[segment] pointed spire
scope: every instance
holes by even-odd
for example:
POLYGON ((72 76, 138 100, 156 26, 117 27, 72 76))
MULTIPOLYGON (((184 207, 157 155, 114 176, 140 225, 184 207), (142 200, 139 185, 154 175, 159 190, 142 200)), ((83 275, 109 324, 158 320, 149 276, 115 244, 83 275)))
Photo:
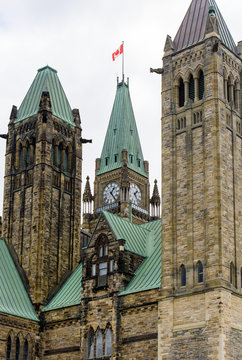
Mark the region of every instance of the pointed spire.
POLYGON ((174 45, 172 41, 172 39, 168 34, 167 36, 164 49, 165 55, 168 55, 169 53, 174 51, 174 45))
MULTIPOLYGON (((72 112, 67 98, 57 75, 57 71, 49 66, 45 66, 39 70, 26 95, 22 103, 19 108, 15 122, 20 121, 37 114, 39 111, 39 106, 43 104, 44 99, 42 94, 49 94, 49 106, 51 103, 51 109, 53 115, 70 124, 75 126, 72 112)), ((47 100, 47 97, 44 98, 47 100)))
POLYGON ((154 183, 153 194, 150 200, 151 208, 151 217, 154 218, 160 218, 160 207, 161 201, 159 193, 157 184, 157 180, 155 179, 154 183))
POLYGON ((122 158, 122 151, 127 151, 127 167, 146 177, 148 176, 145 167, 142 150, 140 142, 132 105, 128 85, 123 81, 117 84, 117 89, 113 107, 104 143, 101 156, 99 169, 97 175, 111 171, 123 167, 122 158))
POLYGON ((220 34, 221 42, 228 48, 237 55, 237 50, 236 45, 221 14, 215 0, 192 0, 192 1, 188 10, 177 33, 173 42, 175 51, 179 51, 197 43, 203 40, 206 34, 206 31, 213 29, 214 33, 220 34), (211 19, 213 16, 217 20, 211 19))
POLYGON ((94 199, 93 198, 91 191, 90 184, 89 180, 90 180, 89 176, 86 177, 86 182, 84 191, 83 196, 83 202, 90 202, 94 199))

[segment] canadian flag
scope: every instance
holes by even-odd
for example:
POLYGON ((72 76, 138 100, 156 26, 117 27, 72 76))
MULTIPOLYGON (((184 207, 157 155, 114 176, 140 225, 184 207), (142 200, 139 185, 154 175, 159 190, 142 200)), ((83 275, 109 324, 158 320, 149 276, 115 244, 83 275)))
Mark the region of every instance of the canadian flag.
POLYGON ((112 54, 112 58, 114 62, 116 58, 117 57, 123 53, 123 42, 118 49, 112 54))

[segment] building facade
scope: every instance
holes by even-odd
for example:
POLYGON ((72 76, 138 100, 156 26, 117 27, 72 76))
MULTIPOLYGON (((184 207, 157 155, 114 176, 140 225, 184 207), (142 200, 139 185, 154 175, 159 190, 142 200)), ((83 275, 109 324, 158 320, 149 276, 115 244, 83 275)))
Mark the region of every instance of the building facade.
POLYGON ((144 160, 131 101, 128 82, 119 81, 101 156, 97 159, 93 195, 88 176, 83 193, 83 223, 81 228, 82 146, 88 140, 82 139, 79 111, 71 108, 55 70, 47 66, 39 70, 19 109, 13 106, 7 135, 2 234, 0 241, 0 358, 9 360, 56 359, 157 359, 164 360, 187 359, 239 360, 242 355, 242 307, 241 150, 242 125, 241 120, 241 65, 242 43, 236 45, 214 0, 193 0, 174 39, 167 35, 162 68, 152 70, 162 75, 162 202, 155 182, 151 199, 148 162, 144 160), (162 223, 159 217, 162 203, 162 223))

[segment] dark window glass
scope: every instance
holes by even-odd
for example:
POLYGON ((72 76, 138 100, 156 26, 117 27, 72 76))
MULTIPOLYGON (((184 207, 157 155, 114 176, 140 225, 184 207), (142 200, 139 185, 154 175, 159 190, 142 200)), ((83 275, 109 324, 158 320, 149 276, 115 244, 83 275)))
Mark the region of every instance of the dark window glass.
POLYGON ((203 97, 204 93, 204 76, 203 71, 200 71, 199 75, 198 84, 198 90, 199 92, 198 97, 200 101, 203 97))
POLYGON ((24 345, 24 355, 23 359, 26 360, 28 360, 28 342, 26 338, 24 345))
POLYGON ((22 145, 20 145, 19 154, 19 169, 22 169, 23 167, 23 149, 22 145))
POLYGON ((12 341, 10 336, 8 336, 7 342, 7 346, 6 359, 9 360, 11 359, 11 353, 12 345, 12 341))
POLYGON ((65 150, 64 163, 64 170, 67 171, 68 171, 68 149, 65 150))
POLYGON ((26 162, 27 167, 30 163, 31 151, 30 146, 28 143, 27 147, 26 162))
POLYGON ((116 154, 115 153, 114 158, 115 163, 117 163, 118 159, 118 155, 116 154))
POLYGON ((230 264, 230 282, 233 286, 234 284, 234 265, 232 261, 230 264))
POLYGON ((181 265, 181 270, 180 268, 181 274, 181 286, 186 286, 186 269, 184 265, 181 265))
POLYGON ((189 100, 190 98, 193 102, 195 97, 194 86, 194 79, 192 75, 191 74, 189 81, 189 100))
POLYGON ((180 78, 179 87, 179 107, 185 106, 184 105, 185 98, 184 83, 182 79, 181 79, 180 78))
POLYGON ((98 286, 105 286, 107 282, 107 262, 104 262, 99 264, 99 271, 98 282, 98 286))
POLYGON ((197 266, 198 270, 198 283, 202 283, 203 281, 203 266, 201 262, 199 260, 198 264, 198 268, 197 266))
POLYGON ((61 159, 62 149, 62 145, 59 145, 58 148, 58 152, 57 165, 60 169, 61 167, 61 159))
POLYGON ((19 360, 20 358, 20 342, 18 337, 17 336, 16 343, 16 353, 15 360, 19 360))
POLYGON ((89 342, 88 357, 89 359, 93 359, 94 357, 94 335, 92 331, 89 336, 89 342))

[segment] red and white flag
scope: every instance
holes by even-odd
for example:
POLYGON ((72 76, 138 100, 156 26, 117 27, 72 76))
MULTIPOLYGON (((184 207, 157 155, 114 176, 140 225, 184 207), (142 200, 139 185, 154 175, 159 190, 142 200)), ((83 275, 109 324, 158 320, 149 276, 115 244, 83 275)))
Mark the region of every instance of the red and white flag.
POLYGON ((116 58, 117 57, 123 53, 123 42, 118 49, 112 54, 112 58, 114 62, 116 58))

